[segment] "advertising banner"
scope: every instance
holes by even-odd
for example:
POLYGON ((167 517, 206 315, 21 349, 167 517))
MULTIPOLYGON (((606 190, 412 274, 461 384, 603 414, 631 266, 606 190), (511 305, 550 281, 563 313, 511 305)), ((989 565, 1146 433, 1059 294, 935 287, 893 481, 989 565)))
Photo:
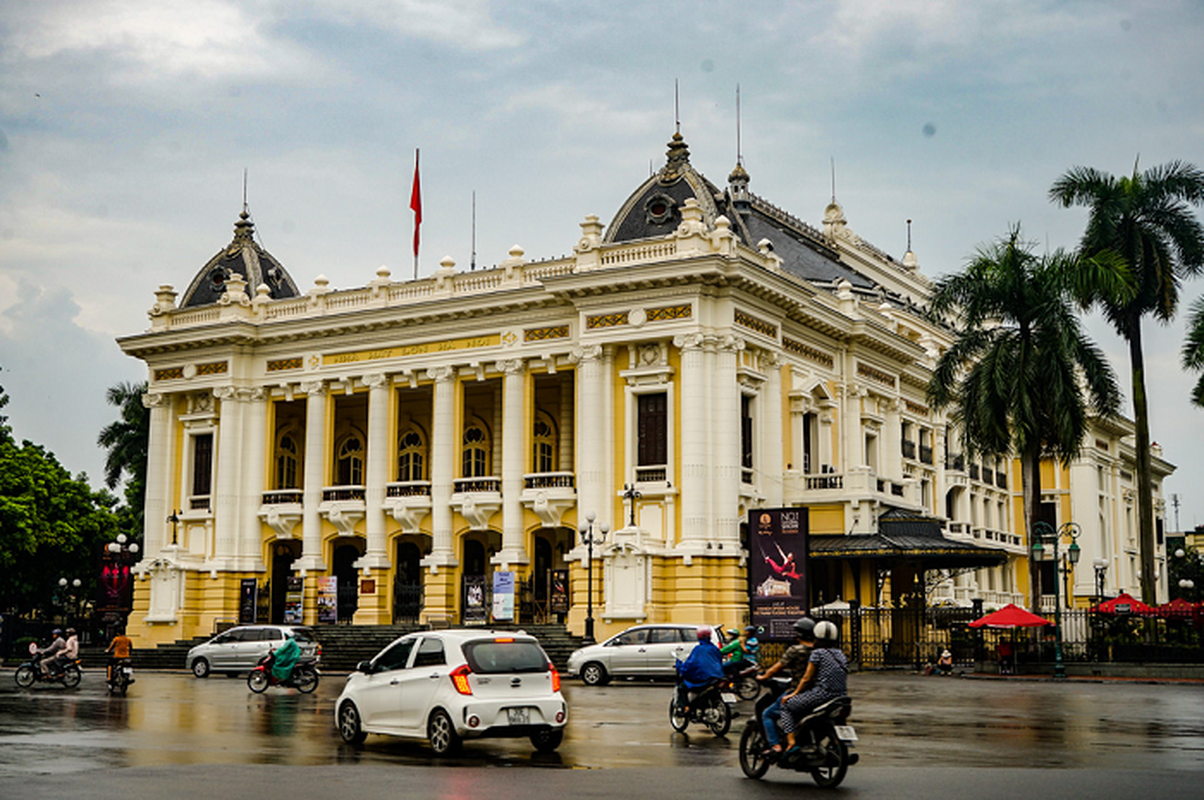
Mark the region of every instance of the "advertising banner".
POLYGON ((317 611, 319 624, 337 624, 338 605, 337 576, 326 576, 318 579, 318 588, 317 611))
POLYGON ((763 640, 786 641, 793 639, 793 622, 808 612, 807 562, 809 519, 806 508, 752 509, 749 518, 750 546, 749 570, 750 598, 752 624, 764 628, 763 640))
POLYGON ((303 579, 299 577, 288 577, 286 584, 284 619, 284 624, 301 624, 303 620, 303 579))
POLYGON ((243 578, 240 583, 239 622, 244 624, 257 622, 258 594, 258 581, 254 578, 243 578))
POLYGON ((473 625, 484 625, 487 621, 487 609, 485 605, 485 575, 463 575, 464 603, 462 614, 462 624, 466 626, 473 625))
POLYGON ((550 612, 554 613, 567 613, 569 609, 569 596, 568 592, 569 574, 568 570, 551 570, 550 612))
POLYGON ((514 621, 515 581, 515 573, 511 571, 501 571, 493 573, 492 614, 494 621, 514 621))

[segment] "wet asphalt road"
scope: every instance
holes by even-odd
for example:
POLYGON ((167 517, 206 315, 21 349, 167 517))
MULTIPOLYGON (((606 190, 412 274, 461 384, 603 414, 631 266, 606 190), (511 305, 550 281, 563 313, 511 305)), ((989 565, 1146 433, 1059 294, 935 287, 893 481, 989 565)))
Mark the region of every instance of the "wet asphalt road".
MULTIPOLYGON (((486 796, 490 792, 450 790, 441 784, 467 767, 518 767, 548 790, 567 778, 532 772, 530 768, 625 768, 633 772, 605 780, 617 785, 637 774, 702 775, 689 767, 715 768, 709 775, 738 779, 737 740, 751 704, 745 702, 729 736, 720 739, 695 726, 685 735, 673 733, 666 718, 671 686, 664 683, 620 682, 595 689, 567 680, 563 690, 570 707, 570 722, 562 748, 553 756, 536 755, 526 740, 471 741, 458 759, 435 760, 423 744, 372 736, 359 749, 342 744, 335 732, 333 706, 344 677, 327 674, 314 696, 272 688, 264 695, 250 694, 244 680, 220 677, 198 680, 181 673, 140 673, 127 698, 106 696, 102 673, 88 672, 77 690, 48 686, 17 690, 10 669, 0 671, 0 797, 11 797, 6 788, 39 786, 80 796, 81 786, 158 775, 167 787, 187 776, 255 774, 260 785, 271 783, 260 765, 324 768, 363 767, 336 775, 382 776, 419 773, 433 795, 486 796), (397 768, 434 766, 416 773, 397 768)), ((909 796, 894 774, 913 775, 918 797, 947 780, 953 788, 975 774, 979 798, 999 767, 1011 768, 1015 788, 1036 773, 1035 788, 1050 788, 1048 768, 1091 771, 1090 780, 1078 772, 1055 777, 1095 798, 1115 796, 1128 780, 1150 797, 1183 781, 1199 796, 1204 774, 1204 686, 980 680, 869 673, 850 676, 861 763, 851 770, 844 792, 884 786, 895 796, 909 796)), ((805 777, 770 773, 776 783, 801 781, 813 790, 805 777)), ((642 788, 645 796, 674 787, 672 780, 642 788)), ((734 784, 770 793, 770 782, 734 784)), ((304 785, 304 769, 283 772, 304 785)), ((614 796, 625 791, 612 785, 597 796, 614 796)))

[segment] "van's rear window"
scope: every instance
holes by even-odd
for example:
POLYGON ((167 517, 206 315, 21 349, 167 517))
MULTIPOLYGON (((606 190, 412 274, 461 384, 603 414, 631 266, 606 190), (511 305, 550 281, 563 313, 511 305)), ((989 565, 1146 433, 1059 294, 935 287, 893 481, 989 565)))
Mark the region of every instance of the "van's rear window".
POLYGON ((308 643, 314 641, 314 638, 308 630, 300 629, 293 629, 292 633, 296 641, 300 643, 308 643))
POLYGON ((529 640, 502 641, 482 640, 465 644, 464 649, 469 666, 475 674, 524 673, 547 672, 549 660, 537 643, 529 640))

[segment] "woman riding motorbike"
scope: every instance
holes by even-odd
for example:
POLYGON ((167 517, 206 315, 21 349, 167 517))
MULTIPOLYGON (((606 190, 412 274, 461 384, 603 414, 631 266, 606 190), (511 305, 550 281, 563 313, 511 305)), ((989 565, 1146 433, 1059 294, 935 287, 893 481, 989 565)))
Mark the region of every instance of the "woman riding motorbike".
POLYGON ((781 730, 786 734, 787 754, 793 751, 797 752, 795 730, 799 722, 811 711, 828 701, 847 695, 847 660, 844 654, 837 646, 839 631, 835 624, 825 620, 816 624, 814 629, 815 647, 810 656, 806 671, 794 690, 782 698, 781 730))

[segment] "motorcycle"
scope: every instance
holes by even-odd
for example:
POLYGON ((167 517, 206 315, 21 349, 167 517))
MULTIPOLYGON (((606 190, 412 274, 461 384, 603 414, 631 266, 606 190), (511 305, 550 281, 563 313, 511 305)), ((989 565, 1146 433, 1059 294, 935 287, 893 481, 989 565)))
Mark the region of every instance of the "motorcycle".
POLYGON ((135 682, 133 675, 133 669, 128 661, 120 661, 112 665, 111 670, 111 674, 106 683, 109 695, 118 694, 125 697, 129 685, 135 682))
POLYGON ((272 673, 272 668, 274 661, 274 653, 270 653, 262 658, 254 669, 249 674, 247 680, 248 688, 255 693, 262 693, 270 686, 278 686, 288 688, 295 688, 305 694, 311 693, 317 688, 319 681, 319 673, 313 661, 299 662, 295 665, 289 678, 282 680, 277 679, 272 673))
POLYGON ((679 705, 679 692, 675 689, 670 706, 670 722, 675 731, 684 733, 690 723, 705 725, 715 736, 724 736, 731 727, 731 707, 737 700, 736 695, 724 690, 726 681, 714 681, 698 691, 686 710, 679 705))
POLYGON ((810 773, 816 784, 824 788, 837 787, 846 776, 848 768, 859 761, 859 755, 848 750, 857 740, 855 729, 847 724, 852 705, 851 698, 844 696, 825 702, 801 720, 796 730, 798 751, 775 758, 766 754, 768 744, 762 724, 762 715, 777 698, 792 684, 788 681, 775 679, 757 703, 755 712, 742 733, 739 748, 739 762, 744 773, 748 778, 761 779, 775 761, 780 768, 810 773))
POLYGON ((733 693, 741 700, 755 700, 761 691, 761 684, 756 677, 760 669, 759 665, 752 661, 744 661, 739 663, 739 667, 728 675, 729 691, 733 693))
POLYGON ((14 677, 18 687, 27 688, 38 682, 59 683, 68 688, 74 688, 80 683, 82 676, 79 659, 68 662, 60 667, 54 667, 49 674, 45 673, 41 667, 42 656, 36 652, 36 646, 31 644, 31 656, 30 660, 19 665, 14 677))

